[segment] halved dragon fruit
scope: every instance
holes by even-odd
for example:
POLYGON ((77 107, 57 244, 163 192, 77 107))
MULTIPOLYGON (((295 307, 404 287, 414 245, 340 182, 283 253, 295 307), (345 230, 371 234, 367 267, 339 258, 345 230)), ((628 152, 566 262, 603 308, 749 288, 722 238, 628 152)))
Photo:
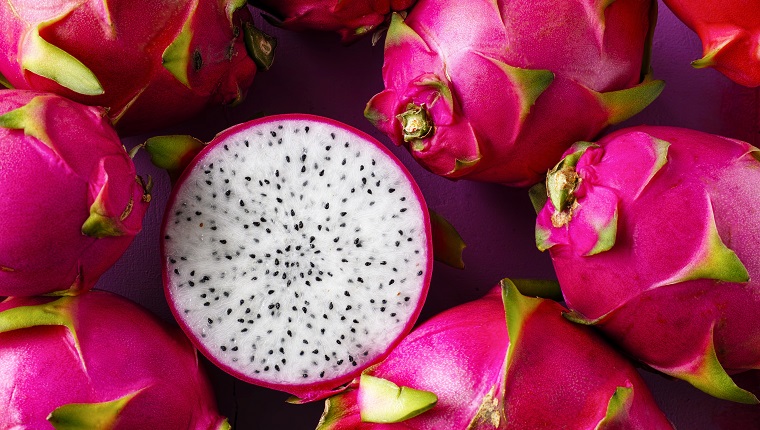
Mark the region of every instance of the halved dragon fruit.
POLYGON ((318 430, 361 429, 513 429, 563 428, 596 430, 621 428, 642 430, 673 429, 655 403, 647 387, 633 366, 589 328, 573 324, 561 317, 565 309, 554 301, 523 296, 509 279, 504 281, 482 298, 445 311, 424 323, 403 340, 383 362, 365 371, 348 391, 328 399, 318 430))
POLYGON ((135 166, 109 122, 102 108, 85 106, 56 95, 20 90, 2 90, 0 94, 0 188, 3 196, 0 213, 0 296, 26 296, 49 293, 73 294, 91 289, 100 276, 118 260, 139 231, 150 200, 150 180, 144 181, 135 173, 135 166))
POLYGON ((210 104, 235 103, 243 98, 254 77, 256 65, 246 49, 246 38, 253 53, 263 52, 254 41, 259 33, 252 27, 250 13, 243 0, 224 0, 140 1, 136 0, 86 1, 79 0, 45 1, 12 0, 0 3, 0 22, 4 23, 0 37, 0 74, 13 87, 58 93, 84 104, 107 107, 109 116, 121 131, 134 133, 180 121, 196 114, 210 104))
POLYGON ((372 98, 366 107, 365 116, 398 145, 405 145, 423 166, 434 173, 450 178, 463 178, 521 186, 536 184, 572 143, 593 138, 606 126, 622 121, 639 112, 658 96, 664 83, 648 79, 648 51, 655 19, 656 2, 651 0, 600 1, 596 0, 476 0, 472 1, 420 0, 405 19, 394 13, 385 42, 384 90, 372 98))
POLYGON ((221 430, 230 428, 226 420, 218 414, 211 386, 199 364, 196 351, 178 328, 168 326, 137 305, 112 293, 93 291, 83 295, 57 298, 12 298, 0 303, 0 427, 19 429, 102 429, 117 430, 188 429, 221 430))
POLYGON ((343 124, 320 117, 296 114, 272 116, 239 125, 222 132, 198 154, 177 182, 167 206, 162 231, 162 250, 166 296, 177 320, 199 349, 222 369, 243 380, 294 394, 304 401, 319 399, 359 374, 367 366, 381 359, 413 326, 426 296, 432 268, 430 221, 420 190, 402 164, 375 139, 343 124))
POLYGON ((703 57, 691 63, 696 68, 713 67, 737 83, 750 87, 760 86, 760 5, 756 1, 732 0, 718 2, 702 0, 664 0, 664 2, 673 13, 700 37, 703 47, 703 57))
POLYGON ((288 29, 297 31, 314 30, 333 32, 339 33, 344 43, 352 42, 365 35, 370 33, 388 20, 391 13, 406 11, 414 4, 416 0, 356 0, 352 1, 336 0, 248 0, 251 4, 265 11, 276 20, 276 24, 288 29))
POLYGON ((760 255, 756 247, 760 240, 760 187, 760 151, 748 143, 687 129, 643 126, 618 131, 594 143, 578 143, 568 150, 564 159, 547 175, 547 200, 538 217, 536 235, 539 249, 549 249, 567 305, 573 310, 572 320, 597 326, 631 354, 653 368, 686 381, 714 396, 746 403, 759 403, 755 395, 738 387, 728 374, 760 367, 760 255))

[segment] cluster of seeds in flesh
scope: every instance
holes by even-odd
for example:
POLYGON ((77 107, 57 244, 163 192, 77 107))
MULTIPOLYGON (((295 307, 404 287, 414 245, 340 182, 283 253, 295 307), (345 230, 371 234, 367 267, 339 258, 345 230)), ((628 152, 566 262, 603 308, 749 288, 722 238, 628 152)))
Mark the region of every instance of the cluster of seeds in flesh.
POLYGON ((356 135, 319 122, 289 121, 279 125, 266 123, 229 137, 207 152, 178 190, 171 206, 164 238, 169 290, 178 315, 219 362, 251 378, 276 383, 306 383, 338 377, 374 361, 406 328, 415 313, 428 277, 429 252, 424 210, 409 181, 394 160, 373 145, 358 143, 356 135))

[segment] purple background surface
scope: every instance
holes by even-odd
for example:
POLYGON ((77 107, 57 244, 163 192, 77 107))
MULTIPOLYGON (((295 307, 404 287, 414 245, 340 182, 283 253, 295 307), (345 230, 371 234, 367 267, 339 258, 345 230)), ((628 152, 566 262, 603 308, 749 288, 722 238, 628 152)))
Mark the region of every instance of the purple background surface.
MULTIPOLYGON (((279 39, 275 64, 271 70, 258 75, 246 101, 236 108, 212 110, 199 119, 161 131, 157 134, 186 133, 207 141, 224 128, 263 114, 301 112, 331 117, 366 131, 391 148, 416 178, 430 206, 452 222, 468 244, 464 254, 466 269, 458 270, 436 263, 429 297, 421 316, 423 320, 444 309, 479 297, 503 277, 555 278, 549 255, 538 251, 534 243, 534 213, 525 190, 465 181, 453 182, 433 175, 419 167, 404 149, 395 147, 364 118, 362 112, 370 97, 381 90, 382 45, 372 46, 369 39, 344 47, 333 34, 296 34, 273 28, 258 18, 257 24, 279 39)), ((760 89, 742 88, 714 70, 695 70, 688 63, 701 56, 701 44, 695 34, 680 23, 662 3, 654 44, 653 66, 655 77, 666 81, 665 90, 655 102, 641 114, 621 125, 650 124, 683 126, 741 139, 760 147, 760 89)), ((166 174, 150 166, 146 154, 136 158, 139 174, 154 176, 154 198, 144 223, 144 228, 126 254, 98 283, 97 288, 113 291, 140 303, 167 321, 173 322, 163 295, 158 248, 159 228, 170 186, 166 174)), ((229 417, 234 429, 314 429, 323 407, 323 402, 306 405, 291 405, 284 402, 288 395, 254 386, 234 379, 204 361, 214 382, 221 412, 229 417)), ((760 429, 760 407, 739 405, 711 398, 685 383, 642 371, 658 402, 679 429, 760 429)), ((142 142, 146 135, 123 139, 128 148, 142 142)), ((743 379, 760 388, 760 377, 756 372, 743 379)))

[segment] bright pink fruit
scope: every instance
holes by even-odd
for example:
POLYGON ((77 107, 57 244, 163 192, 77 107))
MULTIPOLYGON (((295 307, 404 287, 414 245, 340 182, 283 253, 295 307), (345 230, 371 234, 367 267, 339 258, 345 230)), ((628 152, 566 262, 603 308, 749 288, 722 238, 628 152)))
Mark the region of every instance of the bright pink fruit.
POLYGON ((98 279, 123 253, 140 230, 150 200, 149 183, 136 176, 134 164, 111 126, 102 108, 84 106, 56 95, 18 90, 0 91, 0 186, 3 196, 0 215, 0 296, 24 296, 56 292, 78 293, 90 289, 98 279))
POLYGON ((648 389, 634 368, 590 329, 571 323, 561 316, 567 310, 554 301, 523 296, 511 281, 506 280, 481 299, 455 307, 434 317, 412 332, 383 362, 368 370, 350 391, 328 399, 319 430, 358 429, 523 429, 554 428, 590 429, 673 429, 656 405, 648 389), (395 390, 388 382, 398 385, 395 390), (431 400, 431 392, 438 397, 431 400))
POLYGON ((391 13, 404 11, 410 8, 416 0, 355 0, 351 1, 337 0, 251 0, 250 3, 266 11, 278 20, 278 24, 295 31, 312 30, 335 32, 339 33, 344 42, 351 42, 366 34, 371 32, 386 21, 391 13))
POLYGON ((760 240, 760 187, 760 151, 747 143, 687 129, 645 126, 618 131, 594 143, 578 143, 567 152, 564 159, 547 175, 548 200, 538 216, 536 237, 539 249, 549 249, 568 306, 575 311, 574 320, 596 325, 638 359, 663 372, 682 379, 715 396, 747 403, 758 403, 755 396, 735 385, 728 373, 760 368, 760 256, 756 247, 760 240))
POLYGON ((56 299, 12 298, 0 304, 0 428, 150 430, 229 429, 229 423, 217 413, 212 389, 199 363, 195 350, 178 329, 167 326, 133 303, 112 293, 94 291, 83 295, 56 299))
POLYGON ((729 0, 720 2, 701 0, 663 0, 670 10, 690 28, 699 35, 703 46, 703 57, 691 63, 695 68, 713 67, 737 83, 750 87, 760 86, 760 3, 752 0, 729 0))
POLYGON ((136 0, 92 1, 70 0, 51 2, 13 0, 0 3, 0 21, 4 26, 0 38, 0 72, 13 87, 54 92, 88 105, 107 107, 109 117, 117 124, 120 131, 137 132, 168 125, 196 114, 209 104, 234 103, 243 98, 254 76, 257 67, 247 53, 244 40, 251 18, 243 0, 141 1, 136 0))
POLYGON ((605 126, 627 119, 648 105, 662 90, 662 82, 641 77, 648 72, 648 45, 656 4, 650 0, 629 0, 607 1, 585 0, 559 1, 511 0, 441 1, 423 0, 418 2, 406 19, 394 14, 386 39, 383 75, 386 90, 371 98, 364 115, 396 143, 406 145, 418 161, 432 172, 450 178, 464 178, 521 186, 536 183, 574 141, 594 138, 605 126))

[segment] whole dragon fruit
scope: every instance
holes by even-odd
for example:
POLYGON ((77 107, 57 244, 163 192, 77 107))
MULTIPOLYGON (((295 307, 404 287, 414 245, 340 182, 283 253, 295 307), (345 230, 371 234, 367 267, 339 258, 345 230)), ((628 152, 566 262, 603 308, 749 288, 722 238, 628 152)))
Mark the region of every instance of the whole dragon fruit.
POLYGON ((0 20, 4 28, 0 36, 0 73, 12 87, 58 93, 84 104, 106 107, 110 117, 120 131, 134 133, 180 121, 194 115, 210 104, 235 103, 243 98, 256 72, 256 64, 246 51, 245 38, 250 38, 251 52, 260 52, 256 30, 252 28, 250 13, 243 0, 136 0, 86 1, 79 0, 49 1, 10 0, 0 3, 0 20))
POLYGON ((297 31, 312 30, 335 32, 339 33, 344 43, 351 42, 371 32, 387 21, 391 13, 405 11, 413 5, 416 0, 355 0, 351 1, 339 0, 248 0, 251 4, 265 11, 274 18, 276 24, 288 29, 297 31))
POLYGON ((572 320, 597 326, 634 356, 655 369, 685 380, 713 396, 745 403, 758 403, 757 397, 734 384, 728 373, 760 368, 760 255, 756 249, 760 239, 760 228, 755 220, 760 219, 760 151, 747 143, 687 129, 643 126, 618 131, 594 143, 576 143, 548 174, 544 198, 548 199, 538 215, 536 236, 539 249, 549 249, 567 305, 573 310, 572 320))
POLYGON ((212 388, 199 364, 195 349, 177 328, 166 325, 139 306, 112 293, 95 291, 78 296, 57 298, 12 298, 0 303, 0 428, 42 429, 177 430, 193 429, 214 430, 229 429, 229 423, 217 413, 212 388))
POLYGON ((703 57, 691 63, 695 68, 713 67, 735 82, 748 87, 760 87, 760 4, 755 0, 730 0, 718 2, 699 0, 664 0, 664 2, 673 13, 700 37, 703 47, 703 57))
POLYGON ((467 2, 451 0, 420 0, 406 18, 394 13, 385 43, 384 90, 371 98, 364 115, 398 145, 405 145, 423 166, 434 173, 450 178, 463 178, 521 186, 535 184, 573 142, 593 138, 606 126, 626 119, 640 111, 659 95, 664 83, 647 78, 649 43, 655 20, 656 2, 649 0, 598 1, 594 0, 476 0, 467 2))
POLYGON ((671 425, 656 405, 647 387, 633 366, 588 328, 573 324, 561 317, 565 309, 554 301, 523 296, 509 279, 504 281, 482 298, 450 309, 430 319, 415 330, 382 362, 364 372, 348 391, 328 399, 318 430, 361 429, 513 429, 564 428, 596 430, 609 429, 672 429, 671 425))
POLYGON ((3 196, 0 215, 0 296, 24 296, 48 293, 76 293, 90 289, 102 274, 122 255, 142 226, 142 220, 150 200, 150 181, 145 182, 135 174, 135 167, 101 108, 85 106, 56 95, 22 90, 2 90, 0 94, 0 186, 3 196))

